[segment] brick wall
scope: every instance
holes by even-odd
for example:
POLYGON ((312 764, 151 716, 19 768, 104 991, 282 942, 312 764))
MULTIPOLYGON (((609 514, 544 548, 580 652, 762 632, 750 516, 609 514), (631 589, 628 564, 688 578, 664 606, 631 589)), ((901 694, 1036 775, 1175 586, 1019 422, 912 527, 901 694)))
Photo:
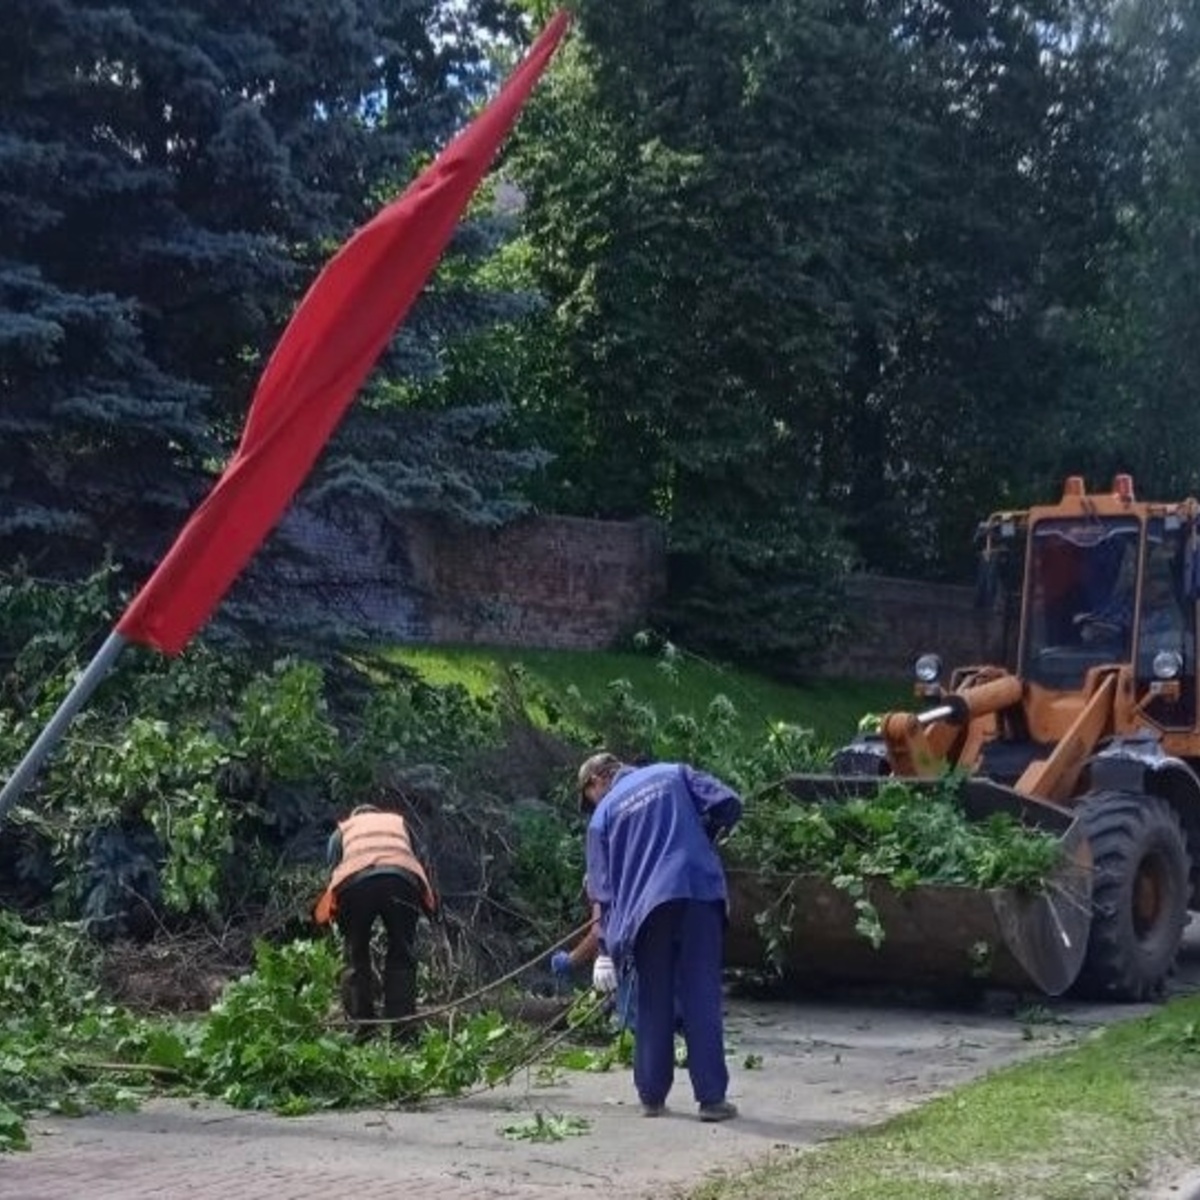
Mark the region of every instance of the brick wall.
POLYGON ((849 580, 849 610, 856 631, 844 646, 833 652, 822 666, 822 673, 844 677, 884 679, 895 677, 909 678, 915 657, 924 652, 937 652, 948 667, 1003 660, 1001 621, 995 614, 977 607, 974 587, 926 583, 864 574, 849 580))
POLYGON ((430 641, 442 642, 536 646, 551 648, 605 647, 640 626, 665 589, 665 547, 662 529, 655 521, 611 522, 564 517, 531 517, 497 530, 451 530, 437 522, 413 521, 408 525, 408 546, 414 579, 425 594, 430 641))
POLYGON ((380 636, 407 642, 430 641, 427 599, 413 569, 406 528, 385 527, 375 519, 349 512, 332 516, 297 507, 290 510, 281 525, 279 540, 294 553, 276 556, 267 569, 259 569, 254 580, 255 592, 266 600, 309 619, 344 620, 356 628, 376 629, 380 636))
MULTIPOLYGON (((415 517, 387 531, 295 515, 289 519, 290 533, 308 546, 311 564, 287 581, 294 596, 317 594, 327 610, 373 624, 384 635, 415 642, 511 645, 550 648, 600 648, 641 627, 666 588, 665 542, 662 529, 655 521, 609 522, 557 516, 531 517, 497 530, 473 530, 415 517)), ((999 621, 976 608, 973 588, 860 575, 849 582, 849 610, 856 632, 817 669, 824 675, 858 678, 908 678, 917 654, 935 650, 948 666, 999 660, 999 621)))

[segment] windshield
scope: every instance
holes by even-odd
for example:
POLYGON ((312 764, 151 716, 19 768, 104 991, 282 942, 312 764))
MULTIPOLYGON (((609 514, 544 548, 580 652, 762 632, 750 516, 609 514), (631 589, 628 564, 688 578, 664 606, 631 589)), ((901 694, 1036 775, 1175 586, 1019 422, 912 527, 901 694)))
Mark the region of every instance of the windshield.
POLYGON ((1170 530, 1163 518, 1152 518, 1147 524, 1147 539, 1140 619, 1137 632, 1136 675, 1139 685, 1154 679, 1156 658, 1165 651, 1177 655, 1181 664, 1178 695, 1154 695, 1147 704, 1147 715, 1160 726, 1192 728, 1195 718, 1195 636, 1193 606, 1183 595, 1182 583, 1185 554, 1185 531, 1179 526, 1170 530))
POLYGON ((1149 523, 1142 603, 1142 617, 1138 633, 1140 655, 1162 649, 1184 652, 1184 634, 1188 631, 1187 609, 1180 588, 1182 551, 1181 539, 1165 536, 1162 529, 1162 520, 1149 523))
POLYGON ((1107 663, 1128 661, 1131 653, 1141 526, 1133 516, 1108 518, 1043 520, 1031 529, 1023 661, 1027 677, 1048 687, 1070 689, 1080 687, 1089 668, 1107 663))

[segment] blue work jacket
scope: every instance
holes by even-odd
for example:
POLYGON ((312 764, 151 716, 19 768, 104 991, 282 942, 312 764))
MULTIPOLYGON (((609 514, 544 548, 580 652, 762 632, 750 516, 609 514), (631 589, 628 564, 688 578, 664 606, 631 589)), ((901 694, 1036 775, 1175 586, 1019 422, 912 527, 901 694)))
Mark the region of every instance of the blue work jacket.
POLYGON ((590 895, 601 907, 601 936, 607 952, 618 961, 631 954, 637 933, 647 916, 659 905, 675 900, 727 901, 724 869, 712 841, 721 830, 732 828, 742 814, 742 801, 739 795, 715 777, 684 764, 660 763, 620 770, 589 821, 586 841, 587 879, 590 895))

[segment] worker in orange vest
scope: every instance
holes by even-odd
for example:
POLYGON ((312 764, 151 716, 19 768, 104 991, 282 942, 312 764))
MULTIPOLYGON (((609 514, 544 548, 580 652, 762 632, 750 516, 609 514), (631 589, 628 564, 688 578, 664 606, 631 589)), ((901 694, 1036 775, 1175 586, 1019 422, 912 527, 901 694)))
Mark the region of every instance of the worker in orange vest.
MULTIPOLYGON (((417 974, 416 937, 420 915, 436 916, 438 904, 426 870, 414 850, 404 817, 369 804, 356 807, 329 838, 328 857, 332 872, 328 886, 315 907, 314 917, 320 924, 335 919, 344 939, 346 965, 342 980, 342 1000, 347 1016, 354 1021, 369 1021, 375 1018, 375 992, 370 943, 376 919, 383 920, 386 936, 386 952, 383 979, 383 1018, 396 1022, 412 1016, 416 1009, 417 974)), ((394 1026, 393 1033, 405 1032, 402 1026, 394 1026)))

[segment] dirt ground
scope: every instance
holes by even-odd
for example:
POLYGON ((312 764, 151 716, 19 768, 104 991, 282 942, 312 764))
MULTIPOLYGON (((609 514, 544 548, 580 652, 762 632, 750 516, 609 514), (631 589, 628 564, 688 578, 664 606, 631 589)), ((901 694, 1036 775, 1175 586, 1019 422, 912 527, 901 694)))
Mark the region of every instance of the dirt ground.
MULTIPOLYGON (((364 1111, 286 1119, 179 1101, 156 1101, 138 1113, 32 1122, 33 1152, 0 1159, 0 1195, 7 1200, 137 1200, 150 1197, 297 1200, 345 1191, 360 1200, 417 1193, 425 1200, 509 1197, 525 1199, 673 1196, 717 1172, 737 1171, 780 1148, 806 1147, 879 1121, 1007 1063, 1056 1049, 1111 1020, 1135 1017, 1149 1008, 1052 1002, 1021 1008, 1005 997, 974 1012, 858 994, 831 1001, 730 1001, 728 1024, 731 1095, 743 1111, 740 1119, 717 1127, 697 1122, 685 1074, 680 1072, 664 1119, 641 1117, 629 1073, 564 1074, 545 1087, 532 1076, 482 1096, 432 1105, 420 1111, 364 1111), (548 1143, 504 1137, 504 1128, 538 1114, 581 1118, 589 1124, 583 1134, 548 1143)), ((1176 989, 1200 991, 1200 926, 1193 925, 1176 989)), ((1180 1184, 1199 1163, 1172 1164, 1154 1195, 1181 1197, 1193 1194, 1180 1184)))

